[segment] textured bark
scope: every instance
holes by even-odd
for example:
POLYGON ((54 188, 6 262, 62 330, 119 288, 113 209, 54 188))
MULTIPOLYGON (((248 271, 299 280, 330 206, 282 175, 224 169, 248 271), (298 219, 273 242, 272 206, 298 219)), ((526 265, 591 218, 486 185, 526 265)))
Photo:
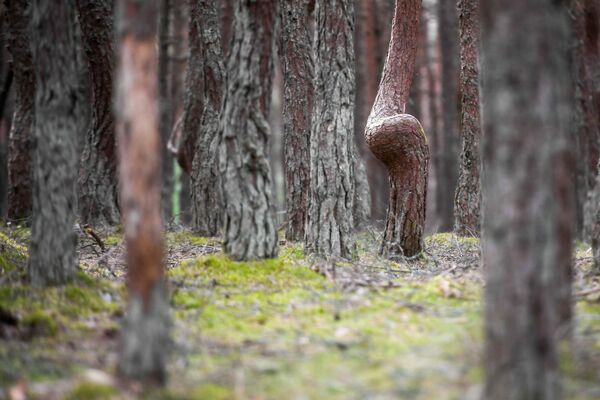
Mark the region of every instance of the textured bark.
POLYGON ((353 39, 354 21, 353 0, 316 0, 316 32, 315 93, 311 132, 310 155, 311 162, 309 207, 306 225, 305 246, 308 251, 323 256, 334 256, 349 257, 351 248, 351 235, 353 227, 353 209, 355 184, 353 159, 355 150, 353 140, 355 75, 353 39))
POLYGON ((267 118, 271 93, 271 84, 273 64, 272 59, 274 40, 275 3, 270 0, 235 0, 233 34, 227 68, 227 85, 220 125, 220 170, 223 194, 225 239, 224 250, 231 258, 239 260, 275 257, 278 249, 276 227, 274 221, 271 175, 268 159, 268 142, 270 134, 267 118))
POLYGON ((458 0, 460 40, 460 76, 461 118, 460 131, 462 139, 462 150, 460 158, 458 182, 455 195, 455 231, 458 235, 467 236, 479 236, 480 228, 480 205, 481 201, 480 180, 480 148, 481 128, 479 104, 479 39, 480 35, 479 20, 479 0, 458 0))
POLYGON ((281 3, 281 43, 280 48, 283 74, 284 78, 284 154, 286 209, 287 220, 286 227, 286 239, 292 241, 300 241, 304 240, 306 216, 308 209, 308 188, 310 184, 310 134, 314 95, 313 79, 314 75, 311 23, 311 16, 314 9, 314 0, 302 0, 298 1, 286 0, 281 3))
POLYGON ((186 78, 185 111, 183 126, 183 149, 188 149, 185 156, 191 167, 191 185, 192 225, 194 230, 203 235, 210 236, 217 235, 222 226, 222 199, 218 167, 219 127, 219 119, 224 79, 224 68, 222 58, 218 14, 215 2, 204 0, 190 2, 190 61, 186 78))
POLYGON ((172 216, 172 199, 174 187, 173 170, 173 157, 167 146, 170 136, 173 124, 172 99, 170 95, 170 84, 171 65, 169 57, 171 34, 171 23, 172 4, 174 0, 160 0, 160 9, 158 23, 158 90, 159 114, 159 129, 161 140, 162 164, 162 209, 165 220, 169 221, 172 216))
POLYGON ((562 3, 539 0, 522 0, 507 7, 503 0, 490 0, 481 3, 485 71, 483 89, 484 118, 483 157, 485 165, 483 258, 486 274, 485 336, 486 370, 484 399, 557 399, 561 397, 558 383, 557 339, 564 331, 565 310, 570 308, 571 252, 571 199, 573 179, 569 171, 570 148, 568 138, 572 116, 571 112, 572 92, 568 58, 570 43, 567 9, 562 3))
POLYGON ((429 153, 426 136, 418 120, 412 116, 405 113, 406 105, 414 72, 417 49, 421 0, 397 0, 388 55, 376 99, 367 123, 365 134, 367 144, 376 157, 384 163, 388 170, 390 182, 390 199, 381 251, 383 255, 392 258, 400 256, 414 256, 422 250, 425 215, 429 153))
POLYGON ((64 284, 75 272, 75 259, 76 235, 74 229, 76 206, 76 181, 78 157, 77 148, 78 121, 80 102, 77 78, 76 50, 74 33, 75 21, 75 9, 69 1, 38 0, 31 2, 31 18, 30 31, 33 67, 36 79, 34 145, 32 169, 33 173, 33 198, 31 240, 29 252, 28 273, 31 283, 35 285, 64 284), (59 25, 56 21, 65 22, 59 25))
POLYGON ((157 14, 156 2, 151 1, 121 0, 119 9, 120 23, 120 58, 117 72, 118 76, 116 110, 123 221, 127 256, 127 282, 129 294, 129 302, 122 333, 119 371, 124 375, 137 380, 163 382, 165 378, 166 349, 168 342, 168 302, 164 285, 163 251, 163 224, 161 216, 161 138, 159 133, 157 87, 157 58, 155 41, 157 14))
POLYGON ((225 54, 225 59, 228 59, 229 54, 232 35, 233 19, 234 0, 220 0, 220 19, 221 45, 224 56, 225 54))
POLYGON ((8 44, 12 57, 12 66, 15 84, 15 106, 9 138, 9 158, 8 162, 9 180, 7 215, 9 220, 25 220, 31 215, 32 201, 32 165, 31 154, 32 150, 31 141, 34 119, 35 87, 35 78, 27 30, 29 18, 27 14, 27 7, 30 2, 25 0, 5 0, 8 44))
POLYGON ((437 200, 437 209, 440 220, 439 230, 444 231, 449 231, 453 229, 454 222, 453 207, 457 182, 459 137, 459 96, 458 91, 459 71, 458 24, 455 0, 440 0, 439 5, 439 29, 441 52, 441 72, 442 128, 440 132, 441 141, 439 163, 441 173, 438 181, 437 200))
POLYGON ((90 75, 92 94, 92 120, 85 137, 79 176, 79 210, 81 221, 95 225, 115 225, 120 223, 120 215, 118 199, 118 183, 115 129, 112 102, 114 56, 113 5, 111 0, 77 0, 77 9, 87 63, 90 75))

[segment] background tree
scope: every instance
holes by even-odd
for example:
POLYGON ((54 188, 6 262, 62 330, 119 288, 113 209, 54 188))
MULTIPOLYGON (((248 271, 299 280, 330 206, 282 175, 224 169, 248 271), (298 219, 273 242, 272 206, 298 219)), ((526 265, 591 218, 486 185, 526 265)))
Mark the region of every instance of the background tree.
POLYGON ((354 122, 354 98, 355 82, 353 37, 354 21, 353 0, 316 0, 316 48, 314 105, 311 130, 310 157, 311 161, 309 206, 306 225, 305 245, 308 251, 325 256, 350 257, 351 235, 353 227, 353 210, 355 183, 353 158, 355 154, 352 133, 354 122))
POLYGON ((157 70, 157 54, 155 44, 157 5, 155 1, 120 0, 120 57, 117 73, 118 79, 116 108, 124 233, 127 252, 127 283, 129 294, 129 302, 122 332, 119 369, 125 376, 140 380, 162 382, 166 379, 165 369, 169 322, 167 297, 164 283, 163 252, 163 225, 161 215, 161 140, 158 127, 157 70))
POLYGON ((79 211, 82 221, 96 225, 116 225, 120 223, 120 215, 118 199, 118 185, 115 129, 112 103, 114 56, 113 4, 112 0, 76 0, 77 9, 92 90, 92 120, 85 137, 79 176, 79 211))
POLYGON ((382 254, 389 257, 404 256, 413 256, 422 250, 425 218, 429 152, 425 133, 418 120, 411 115, 405 113, 406 105, 414 72, 417 49, 421 0, 397 0, 388 55, 376 99, 367 123, 365 133, 366 141, 374 155, 386 165, 389 174, 390 188, 390 197, 387 217, 382 246, 382 254))
POLYGON ((9 220, 24 220, 30 216, 32 205, 32 194, 31 137, 33 133, 35 93, 35 77, 28 35, 28 21, 27 8, 31 1, 21 0, 5 0, 5 10, 8 38, 8 45, 12 58, 12 68, 15 85, 15 104, 9 138, 9 159, 8 163, 9 181, 7 216, 9 220))
POLYGON ((483 257, 486 275, 485 312, 486 334, 486 377, 484 398, 489 399, 560 398, 558 379, 557 343, 565 308, 569 308, 571 249, 571 210, 568 198, 572 192, 572 177, 566 162, 569 149, 567 137, 572 119, 571 110, 572 96, 568 56, 570 41, 567 10, 563 3, 538 0, 525 0, 512 3, 509 8, 502 0, 482 1, 483 49, 486 69, 483 91, 485 185, 483 257))
POLYGON ((33 199, 31 240, 29 252, 28 275, 33 285, 61 284, 71 277, 75 270, 75 258, 76 236, 74 229, 76 206, 76 180, 78 160, 77 145, 78 121, 80 104, 74 32, 75 26, 75 10, 68 1, 35 0, 31 2, 31 18, 30 31, 32 58, 36 80, 34 145, 33 160, 33 199), (59 26, 55 21, 63 21, 59 26))
POLYGON ((304 240, 306 216, 308 208, 308 188, 310 184, 310 133, 314 94, 313 80, 314 72, 313 68, 312 31, 311 17, 313 13, 315 0, 302 0, 298 1, 286 0, 281 3, 281 43, 280 48, 284 81, 284 156, 286 207, 287 216, 286 231, 286 240, 299 241, 304 240))
POLYGON ((234 21, 229 59, 227 65, 227 85, 220 125, 220 169, 222 185, 225 226, 224 250, 232 258, 238 260, 274 257, 277 253, 277 228, 274 220, 272 194, 271 172, 267 157, 270 132, 266 117, 271 97, 272 61, 276 8, 273 0, 235 0, 234 21))
POLYGON ((479 21, 479 0, 458 0, 460 40, 460 82, 461 112, 460 131, 463 141, 459 167, 459 174, 455 197, 455 230, 457 234, 465 236, 473 235, 478 236, 480 229, 480 204, 481 200, 480 183, 480 146, 481 128, 479 104, 479 38, 480 34, 479 21))

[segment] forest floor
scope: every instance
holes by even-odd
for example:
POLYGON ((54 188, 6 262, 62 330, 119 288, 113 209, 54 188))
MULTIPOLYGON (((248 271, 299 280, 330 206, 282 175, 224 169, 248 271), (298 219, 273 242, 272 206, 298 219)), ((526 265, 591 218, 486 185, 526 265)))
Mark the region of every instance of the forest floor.
MULTIPOLYGON (((197 237, 184 230, 167 233, 167 268, 171 291, 173 343, 169 366, 169 382, 165 389, 147 389, 114 379, 120 324, 125 302, 123 243, 119 233, 97 232, 107 246, 104 252, 82 231, 80 237, 80 270, 73 282, 61 288, 33 289, 22 282, 29 234, 25 228, 0 228, 0 378, 1 398, 10 398, 67 399, 320 399, 479 399, 482 379, 482 279, 479 241, 442 233, 426 238, 426 252, 420 259, 397 263, 376 257, 378 237, 373 232, 358 235, 354 261, 326 262, 305 258, 301 246, 282 242, 278 259, 250 262, 232 262, 222 254, 218 240, 197 237)), ((575 304, 576 313, 573 340, 563 348, 561 362, 567 399, 600 399, 600 277, 591 275, 591 249, 580 243, 576 255, 575 304)))

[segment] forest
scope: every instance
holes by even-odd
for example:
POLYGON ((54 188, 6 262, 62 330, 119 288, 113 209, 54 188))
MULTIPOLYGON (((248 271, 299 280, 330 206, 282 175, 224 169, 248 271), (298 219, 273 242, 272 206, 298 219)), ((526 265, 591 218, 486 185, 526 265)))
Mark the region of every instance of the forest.
POLYGON ((600 0, 0 0, 0 400, 50 399, 265 400, 271 399, 572 400, 600 399, 600 0))

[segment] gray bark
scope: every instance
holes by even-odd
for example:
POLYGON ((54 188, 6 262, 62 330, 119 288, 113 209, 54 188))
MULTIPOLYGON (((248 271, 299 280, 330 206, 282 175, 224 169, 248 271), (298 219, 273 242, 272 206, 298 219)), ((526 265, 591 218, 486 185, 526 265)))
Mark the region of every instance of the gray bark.
POLYGON ((276 6, 272 0, 236 0, 234 8, 234 21, 230 53, 227 65, 227 85, 220 123, 220 166, 224 211, 224 250, 232 259, 240 260, 275 257, 278 247, 273 205, 271 175, 268 157, 270 132, 267 120, 270 99, 273 64, 272 60, 276 6))
POLYGON ((78 166, 77 139, 80 104, 74 30, 75 26, 75 9, 72 1, 36 0, 31 3, 31 21, 30 30, 32 57, 36 80, 34 147, 33 162, 33 198, 32 225, 28 274, 33 285, 63 284, 72 276, 75 270, 75 259, 76 235, 74 229, 76 206, 76 181, 78 166), (57 25, 56 21, 64 22, 57 25))

